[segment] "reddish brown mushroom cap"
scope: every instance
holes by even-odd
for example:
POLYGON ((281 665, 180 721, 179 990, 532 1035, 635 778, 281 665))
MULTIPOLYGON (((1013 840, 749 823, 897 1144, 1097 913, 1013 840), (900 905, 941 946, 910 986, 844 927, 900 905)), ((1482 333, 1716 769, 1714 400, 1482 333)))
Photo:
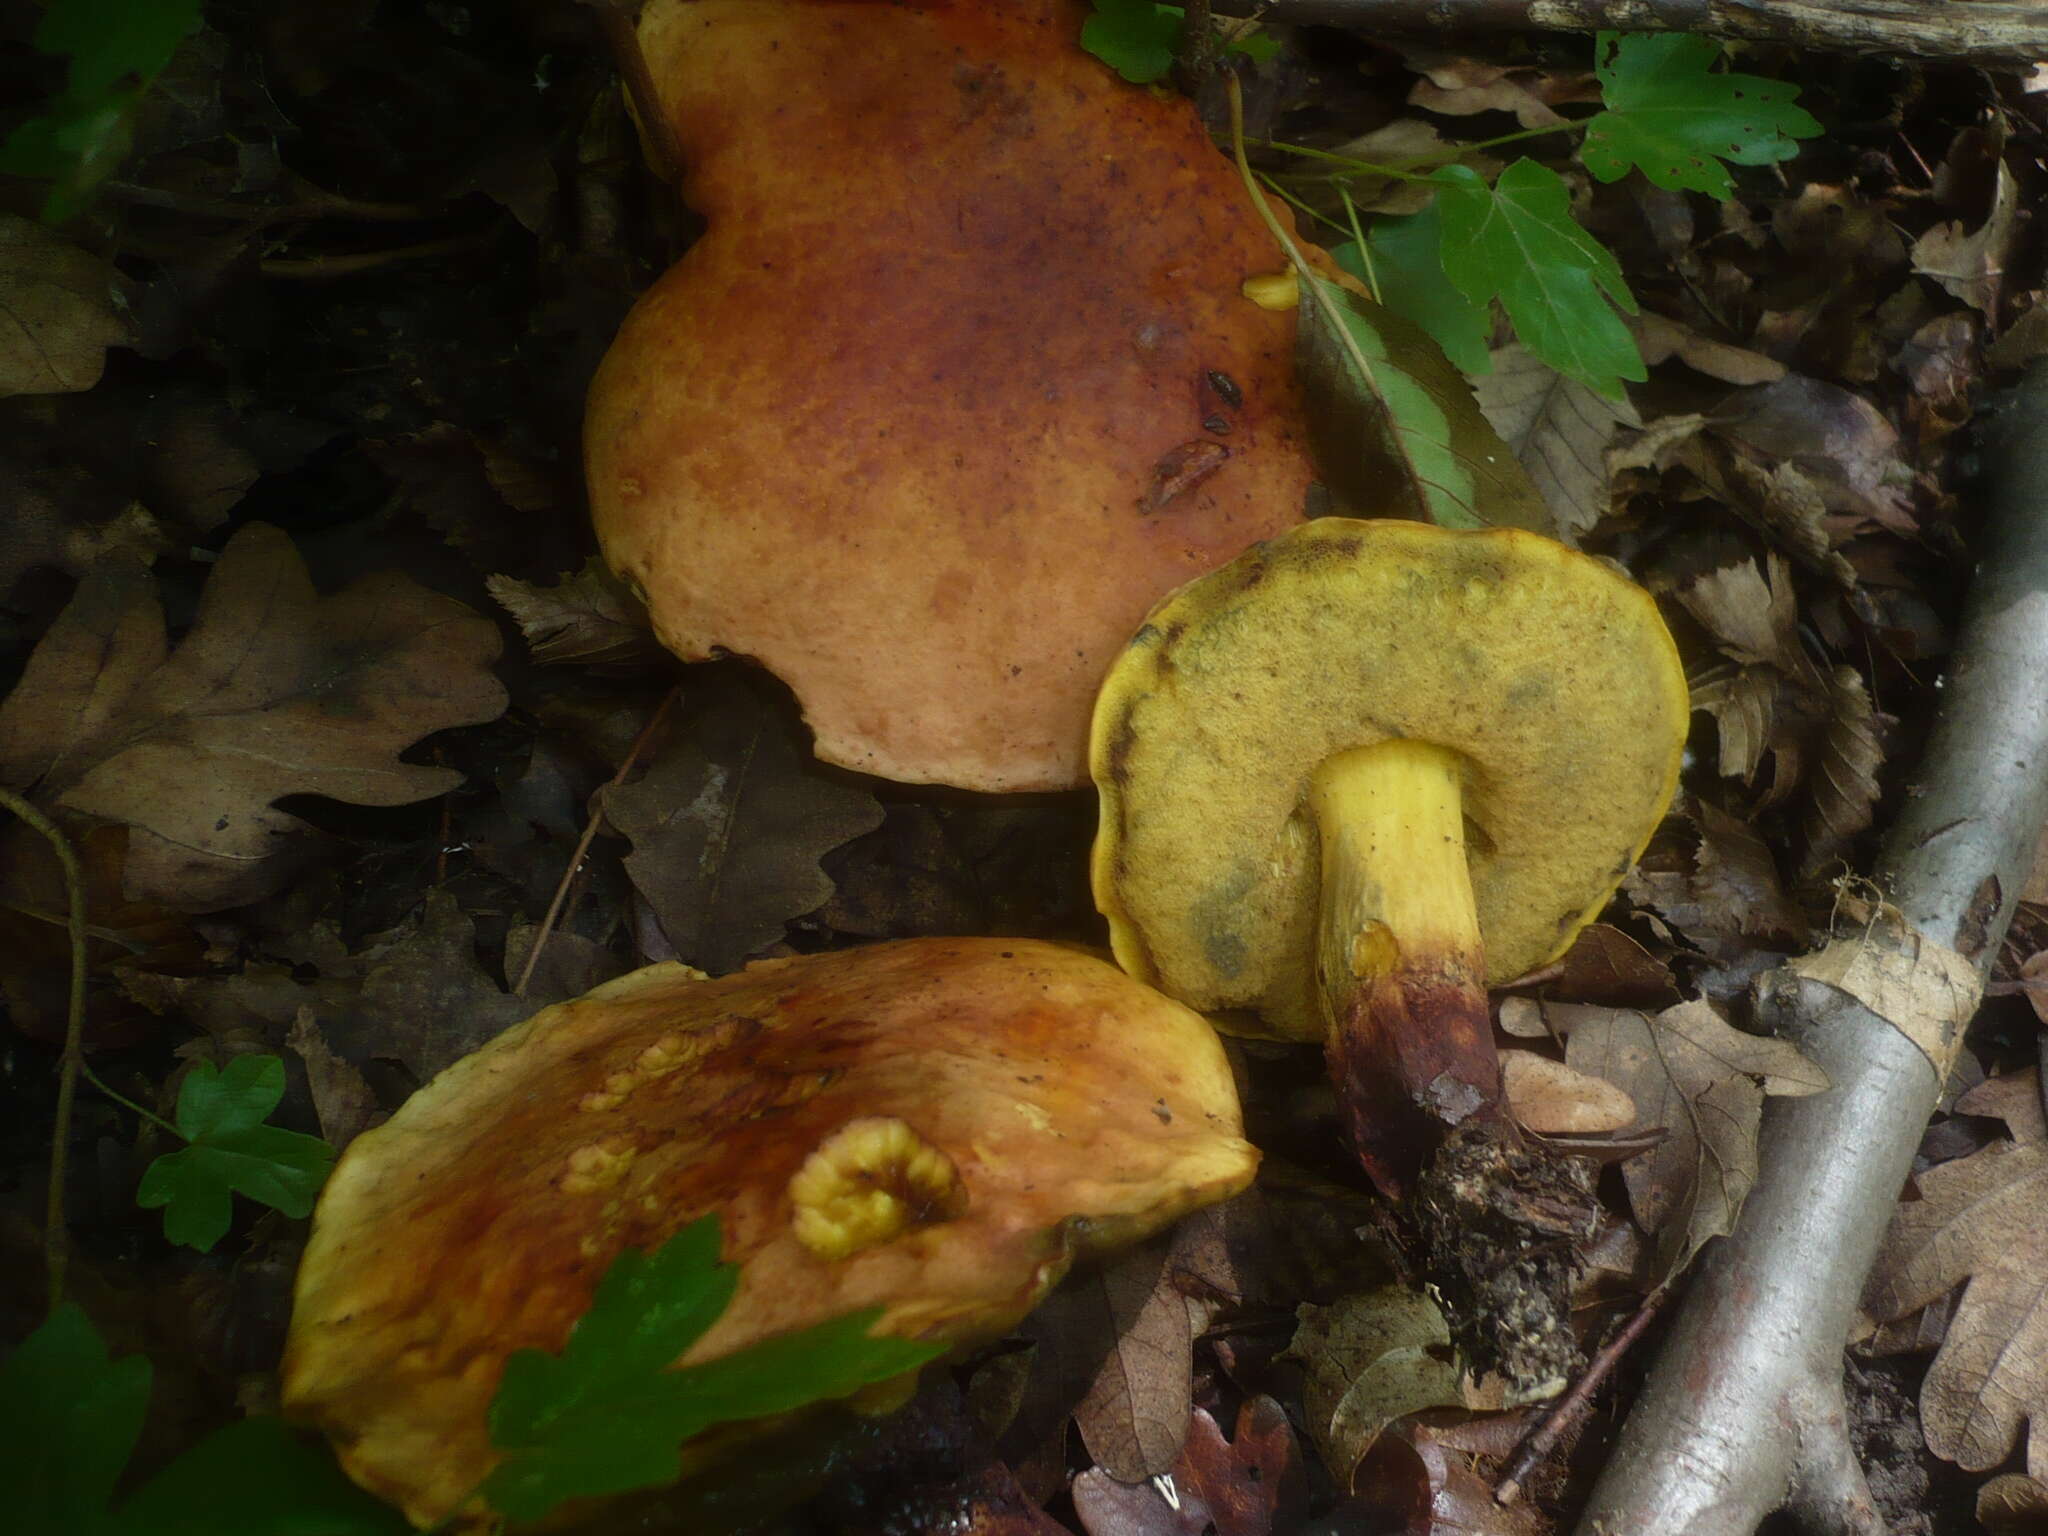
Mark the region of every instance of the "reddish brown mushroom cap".
POLYGON ((988 0, 908 5, 841 0, 653 0, 640 34, 690 173, 683 195, 710 227, 630 315, 593 385, 585 434, 592 512, 608 561, 644 594, 662 640, 686 660, 728 651, 756 658, 793 686, 825 759, 888 777, 994 791, 1084 785, 1087 721, 1099 677, 1157 597, 1300 519, 1309 471, 1291 365, 1294 319, 1243 299, 1241 282, 1279 263, 1244 189, 1185 101, 1128 86, 1076 46, 1086 8, 1067 0, 988 0))
POLYGON ((993 1335, 1023 1316, 1079 1255, 1139 1237, 1249 1183, 1258 1155, 1242 1138, 1231 1072, 1204 1020, 1082 951, 1026 941, 926 940, 764 963, 713 982, 675 965, 651 967, 537 1015, 449 1069, 347 1150, 325 1190, 301 1269, 283 1373, 286 1413, 328 1432, 349 1474, 424 1525, 444 1515, 492 1469, 485 1414, 508 1354, 523 1347, 559 1350, 608 1266, 625 1248, 650 1249, 707 1212, 720 1216, 726 1260, 744 1266, 732 1306, 683 1358, 693 1363, 863 1308, 882 1308, 876 1332, 952 1342, 993 1335))

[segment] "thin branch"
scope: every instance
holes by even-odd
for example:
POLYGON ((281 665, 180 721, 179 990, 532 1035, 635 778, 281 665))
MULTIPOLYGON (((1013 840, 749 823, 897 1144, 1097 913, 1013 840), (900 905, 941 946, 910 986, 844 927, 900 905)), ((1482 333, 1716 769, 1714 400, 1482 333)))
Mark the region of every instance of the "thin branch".
POLYGON ((1555 1450, 1559 1442, 1582 1422, 1590 1410, 1594 1393, 1602 1386, 1631 1348, 1637 1343, 1672 1294, 1669 1280, 1648 1292, 1621 1328, 1600 1348, 1567 1392, 1551 1404, 1540 1420, 1523 1439, 1505 1473, 1495 1486, 1494 1499, 1503 1505, 1515 1503, 1530 1478, 1555 1450))
MULTIPOLYGON (((1512 32, 1674 31, 1822 50, 1965 62, 2024 71, 2048 56, 2048 9, 2032 0, 1972 0, 1968 3, 1931 3, 1927 0, 1269 0, 1261 11, 1268 21, 1352 26, 1381 35, 1392 32, 1441 38, 1451 34, 1495 36, 1512 32)), ((1242 15, 1256 8, 1252 0, 1214 0, 1217 11, 1242 15)))
POLYGON ((597 10, 602 29, 619 70, 652 167, 660 180, 674 187, 681 184, 685 161, 673 124, 662 107, 658 86, 638 37, 639 0, 583 0, 597 10))
MULTIPOLYGON (((1809 1532, 1863 1534, 1879 1528, 1847 1443, 1842 1381, 1844 1348, 1858 1298, 1943 1083, 1928 1050, 1946 1058, 1965 1020, 1948 1020, 1927 1050, 1848 991, 1788 969, 1759 984, 1759 1020, 1793 1041, 1830 1076, 1830 1091, 1767 1101, 1759 1150, 1760 1174, 1731 1235, 1711 1247, 1581 1519, 1584 1536, 1748 1536, 1770 1511, 1783 1505, 1809 1532)), ((2048 364, 2037 364, 1981 434, 1990 505, 1973 588, 1933 731, 1880 860, 1879 879, 1890 902, 1920 936, 1984 970, 1999 951, 2048 807, 2048 535, 2048 364)))
POLYGON ((217 198, 115 180, 101 184, 100 192, 111 201, 201 218, 248 222, 256 228, 282 222, 325 220, 390 223, 421 222, 440 216, 446 208, 434 205, 364 201, 333 193, 301 178, 291 177, 287 190, 290 201, 268 204, 259 201, 217 198))
POLYGON ((80 1075, 93 1087, 108 1099, 181 1142, 189 1142, 190 1138, 174 1124, 151 1110, 119 1093, 96 1074, 89 1064, 81 1059, 79 1066, 80 1075))
MULTIPOLYGON (((604 816, 594 796, 594 804, 568 865, 557 887, 527 955, 519 977, 512 989, 514 995, 524 996, 536 968, 543 948, 558 924, 573 885, 604 816)), ((636 738, 605 789, 617 788, 639 760, 680 695, 680 684, 669 690, 636 738)))
POLYGON ((61 1303, 69 1253, 64 1204, 70 1131, 79 1074, 84 1067, 83 1042, 87 971, 87 917, 83 876, 75 853, 63 831, 30 802, 12 791, 0 786, 0 806, 16 816, 47 840, 61 865, 67 900, 70 967, 65 1038, 60 1068, 45 1219, 45 1256, 49 1310, 53 1313, 61 1303))
POLYGON ((495 234, 487 232, 445 238, 370 252, 302 258, 265 258, 258 263, 258 269, 263 277, 304 281, 325 281, 350 277, 406 261, 433 259, 482 248, 495 239, 495 234))

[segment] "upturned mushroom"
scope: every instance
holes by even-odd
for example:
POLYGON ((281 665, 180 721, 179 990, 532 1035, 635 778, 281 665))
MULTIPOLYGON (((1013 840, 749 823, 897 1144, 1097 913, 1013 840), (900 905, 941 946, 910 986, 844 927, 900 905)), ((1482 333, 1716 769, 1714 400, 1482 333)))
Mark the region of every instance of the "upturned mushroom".
POLYGON ((1390 1195, 1406 1192, 1449 1128, 1495 1116, 1502 1088, 1485 987, 1553 960, 1607 901, 1664 814, 1676 785, 1689 711, 1682 666, 1651 598, 1609 565, 1518 529, 1454 533, 1423 524, 1324 519, 1267 543, 1160 603, 1107 676, 1097 707, 1092 751, 1103 816, 1093 861, 1094 891, 1125 969, 1203 1011, 1248 1010, 1275 1035, 1324 1042, 1353 1143, 1372 1178, 1390 1195))
POLYGON ((1291 362, 1295 320, 1244 299, 1239 286, 1276 259, 1243 188, 1186 101, 1125 84, 1076 45, 1087 8, 1073 0, 651 0, 637 32, 664 121, 688 166, 681 193, 709 227, 628 316, 591 387, 584 444, 592 514, 607 561, 643 596, 662 641, 686 661, 729 653, 753 658, 792 686, 825 760, 893 779, 1001 791, 1085 786, 1087 720, 1100 675, 1155 598, 1299 520, 1311 476, 1291 362))
MULTIPOLYGON (((508 1355, 521 1348, 559 1350, 610 1263, 625 1249, 650 1249, 708 1212, 719 1215, 726 1260, 742 1268, 733 1302, 677 1364, 695 1364, 847 1313, 879 1307, 876 1334, 952 1343, 989 1337, 1023 1316, 1079 1257, 1138 1238, 1249 1183, 1258 1155, 1242 1138, 1232 1077, 1213 1033, 1200 1017, 1082 951, 1032 941, 920 940, 763 963, 713 982, 677 965, 651 966, 535 1016, 447 1070, 348 1148, 327 1185, 301 1267, 282 1378, 286 1414, 326 1431, 349 1475, 424 1526, 451 1515, 496 1465, 485 1418, 508 1355)), ((716 1452, 696 1441, 678 1451, 679 1476, 716 1452)))

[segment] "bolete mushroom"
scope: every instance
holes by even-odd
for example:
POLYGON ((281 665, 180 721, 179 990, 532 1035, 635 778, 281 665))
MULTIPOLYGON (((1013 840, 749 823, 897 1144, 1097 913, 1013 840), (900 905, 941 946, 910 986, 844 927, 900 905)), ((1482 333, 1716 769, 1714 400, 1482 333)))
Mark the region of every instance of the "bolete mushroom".
POLYGON ((705 233, 630 313, 591 386, 584 439, 592 515, 607 561, 644 597, 661 640, 686 661, 730 653, 754 658, 793 687, 825 760, 897 780, 1006 791, 1085 786, 1087 720, 1100 675, 1154 599, 1301 518, 1310 474, 1292 369, 1294 316, 1260 309, 1239 288, 1277 259, 1242 185, 1185 100, 1127 85, 1077 46, 1087 7, 1074 0, 651 0, 637 31, 664 117, 687 162, 683 199, 709 221, 705 233))
MULTIPOLYGON (((675 964, 648 967, 532 1017, 441 1074, 345 1152, 326 1187, 300 1271, 282 1378, 286 1414, 327 1431, 349 1475, 424 1526, 449 1515, 495 1465, 485 1418, 507 1356, 520 1348, 560 1349, 609 1265, 625 1249, 650 1249, 707 1212, 720 1216, 726 1260, 743 1268, 732 1304, 678 1363, 696 1363, 851 1312, 880 1307, 876 1333, 952 1343, 995 1335, 1026 1313, 1078 1257, 1140 1237, 1249 1183, 1258 1155, 1242 1138, 1232 1077, 1214 1034, 1200 1017, 1080 950, 1023 940, 919 940, 763 963, 713 982, 675 964)), ((710 1453, 695 1444, 679 1451, 679 1472, 710 1453)))
POLYGON ((1682 666, 1651 597, 1610 566, 1532 533, 1328 518, 1305 525, 1178 591, 1154 610, 1104 682, 1094 723, 1093 769, 1103 803, 1093 887, 1125 969, 1202 1010, 1249 1010, 1280 1036, 1325 1042, 1354 1144, 1373 1179, 1391 1195, 1406 1191, 1448 1127, 1495 1112, 1502 1084, 1484 988, 1553 960, 1605 903, 1660 821, 1675 788, 1689 712, 1682 666))

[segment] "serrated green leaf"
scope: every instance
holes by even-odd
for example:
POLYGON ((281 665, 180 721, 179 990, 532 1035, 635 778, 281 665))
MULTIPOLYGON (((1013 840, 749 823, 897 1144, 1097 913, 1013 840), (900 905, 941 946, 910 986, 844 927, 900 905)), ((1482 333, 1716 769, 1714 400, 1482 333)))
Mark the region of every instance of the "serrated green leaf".
POLYGON ((679 1357, 723 1312, 737 1286, 738 1270, 719 1263, 719 1227, 716 1217, 706 1217, 680 1230, 653 1253, 623 1252, 599 1282, 589 1311, 579 1320, 560 1355, 527 1348, 510 1355, 489 1415, 493 1443, 504 1449, 523 1449, 544 1443, 557 1426, 587 1411, 587 1404, 617 1391, 619 1384, 662 1369, 679 1357))
POLYGON ((1422 326, 1442 348, 1453 365, 1468 375, 1484 375, 1493 367, 1488 347, 1491 324, 1487 307, 1471 302, 1447 277, 1443 268, 1441 217, 1434 203, 1412 215, 1378 217, 1367 232, 1363 255, 1356 241, 1347 241, 1330 251, 1338 264, 1370 284, 1380 303, 1422 326), (1372 276, 1366 279, 1367 256, 1372 276))
POLYGON ((707 1362, 679 1373, 706 1424, 764 1417, 788 1412, 811 1403, 844 1397, 869 1384, 900 1375, 925 1363, 942 1351, 936 1346, 905 1339, 871 1336, 869 1331, 882 1314, 878 1308, 839 1317, 802 1331, 766 1340, 740 1353, 707 1362))
POLYGON ((1698 191, 1722 200, 1732 195, 1731 180, 1723 160, 1748 166, 1787 160, 1797 152, 1796 139, 1818 136, 1822 125, 1794 103, 1798 87, 1752 75, 1712 72, 1722 46, 1711 38, 1682 34, 1626 35, 1604 31, 1596 37, 1596 60, 1606 109, 1589 121, 1580 156, 1589 170, 1602 181, 1615 181, 1636 168, 1661 189, 1698 191))
POLYGON ((411 1536, 410 1521, 348 1480, 325 1448, 302 1439, 278 1418, 258 1416, 227 1425, 178 1458, 122 1505, 114 1525, 120 1536, 362 1536, 411 1536))
POLYGON ((1509 166, 1491 188, 1470 167, 1450 166, 1437 172, 1444 269, 1454 284, 1476 305, 1498 298, 1524 346, 1552 367, 1613 399, 1621 394, 1621 381, 1646 378, 1641 356, 1614 306, 1633 313, 1637 307, 1614 256, 1571 218, 1569 190, 1558 175, 1526 157, 1509 166))
POLYGON ((148 1359, 136 1354, 113 1360, 83 1309, 67 1302, 21 1344, 0 1368, 0 1479, 8 1528, 34 1533, 62 1533, 66 1536, 101 1536, 117 1529, 107 1510, 115 1483, 140 1431, 148 1401, 152 1370, 148 1359))
POLYGON ((1161 80, 1171 69, 1184 23, 1181 7, 1157 4, 1151 0, 1095 0, 1094 12, 1083 25, 1080 43, 1084 50, 1116 70, 1128 83, 1143 84, 1161 80))
POLYGON ((234 1058, 224 1073, 204 1062, 197 1064, 182 1083, 175 1124, 190 1144, 152 1161, 137 1190, 138 1205, 165 1208, 164 1235, 172 1242, 207 1252, 225 1235, 232 1221, 232 1195, 237 1192, 295 1218, 309 1214, 334 1160, 334 1149, 321 1139, 262 1124, 284 1095, 284 1068, 279 1057, 250 1055, 234 1058))
POLYGON ((511 1356, 488 1418, 494 1446, 509 1454, 481 1489, 494 1508, 515 1521, 537 1520, 566 1499, 604 1496, 675 1479, 682 1442, 714 1424, 782 1413, 911 1371, 942 1352, 938 1346, 867 1334, 878 1312, 843 1317, 697 1366, 671 1370, 672 1362, 723 1313, 737 1285, 738 1270, 718 1262, 718 1219, 707 1217, 685 1228, 652 1254, 626 1253, 613 1264, 559 1356, 526 1349, 511 1356))
POLYGON ((1320 276, 1303 271, 1297 361, 1312 452, 1324 481, 1347 510, 1359 516, 1416 518, 1454 529, 1507 525, 1547 530, 1545 509, 1524 472, 1479 412, 1469 387, 1433 340, 1415 323, 1320 276))

